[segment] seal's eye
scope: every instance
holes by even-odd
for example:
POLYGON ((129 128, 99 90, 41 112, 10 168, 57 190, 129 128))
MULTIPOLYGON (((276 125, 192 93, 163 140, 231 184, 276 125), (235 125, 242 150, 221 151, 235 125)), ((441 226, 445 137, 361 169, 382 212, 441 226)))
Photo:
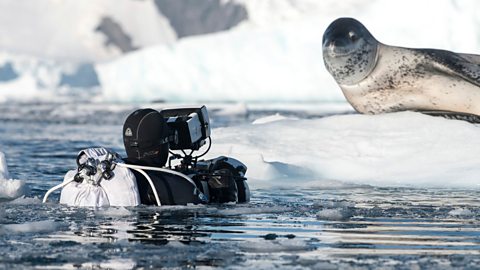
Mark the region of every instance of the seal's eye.
POLYGON ((354 33, 356 32, 350 31, 348 34, 349 37, 352 42, 354 42, 358 40, 358 38, 356 34, 354 33))

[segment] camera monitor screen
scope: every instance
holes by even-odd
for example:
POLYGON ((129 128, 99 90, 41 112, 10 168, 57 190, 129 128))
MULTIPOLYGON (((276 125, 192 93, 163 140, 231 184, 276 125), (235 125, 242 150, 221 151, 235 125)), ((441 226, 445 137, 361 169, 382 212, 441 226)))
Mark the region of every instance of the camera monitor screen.
POLYGON ((170 150, 182 150, 186 149, 197 150, 205 144, 205 140, 210 136, 210 127, 208 113, 205 106, 199 107, 187 107, 167 109, 162 110, 161 112, 167 123, 167 125, 175 136, 176 140, 170 142, 170 150))

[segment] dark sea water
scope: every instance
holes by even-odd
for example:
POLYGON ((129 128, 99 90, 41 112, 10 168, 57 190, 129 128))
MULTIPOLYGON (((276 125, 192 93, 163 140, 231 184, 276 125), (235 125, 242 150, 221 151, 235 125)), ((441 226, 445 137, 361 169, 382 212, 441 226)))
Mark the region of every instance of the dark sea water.
MULTIPOLYGON (((24 104, 20 105, 0 105, 0 149, 6 156, 12 178, 25 180, 32 191, 27 197, 0 201, 0 269, 101 269, 184 268, 319 269, 451 269, 480 269, 480 202, 478 190, 397 188, 345 185, 319 189, 256 188, 255 182, 250 182, 252 200, 249 204, 193 206, 114 208, 98 209, 69 207, 58 204, 59 193, 54 193, 47 204, 41 204, 41 198, 49 188, 61 182, 66 171, 75 167, 75 158, 78 151, 88 146, 104 146, 122 153, 121 124, 134 106, 94 106, 88 110, 81 106, 46 104, 24 104)), ((217 127, 235 125, 275 111, 264 111, 227 115, 211 110, 212 124, 217 127)), ((322 117, 324 113, 312 114, 293 111, 288 113, 301 117, 322 117)))

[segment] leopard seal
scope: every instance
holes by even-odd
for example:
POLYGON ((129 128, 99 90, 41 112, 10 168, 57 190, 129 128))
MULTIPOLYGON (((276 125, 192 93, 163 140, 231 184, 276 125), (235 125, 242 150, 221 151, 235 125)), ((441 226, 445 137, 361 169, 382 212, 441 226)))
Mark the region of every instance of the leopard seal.
POLYGON ((363 24, 352 18, 340 18, 330 23, 323 36, 323 58, 326 67, 342 90, 347 100, 358 112, 366 114, 374 114, 407 110, 428 111, 434 114, 469 115, 480 116, 480 55, 462 54, 444 50, 430 49, 418 49, 399 47, 386 45, 376 40, 363 24))

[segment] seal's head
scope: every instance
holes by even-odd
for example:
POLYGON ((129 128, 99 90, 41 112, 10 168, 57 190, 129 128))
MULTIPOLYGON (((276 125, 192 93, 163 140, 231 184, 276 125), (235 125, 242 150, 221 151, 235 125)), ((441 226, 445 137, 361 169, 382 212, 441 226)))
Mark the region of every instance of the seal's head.
POLYGON ((352 18, 339 18, 330 24, 323 35, 323 56, 326 68, 332 75, 339 85, 352 85, 358 83, 367 77, 374 68, 376 64, 378 42, 370 33, 363 24, 352 18))

